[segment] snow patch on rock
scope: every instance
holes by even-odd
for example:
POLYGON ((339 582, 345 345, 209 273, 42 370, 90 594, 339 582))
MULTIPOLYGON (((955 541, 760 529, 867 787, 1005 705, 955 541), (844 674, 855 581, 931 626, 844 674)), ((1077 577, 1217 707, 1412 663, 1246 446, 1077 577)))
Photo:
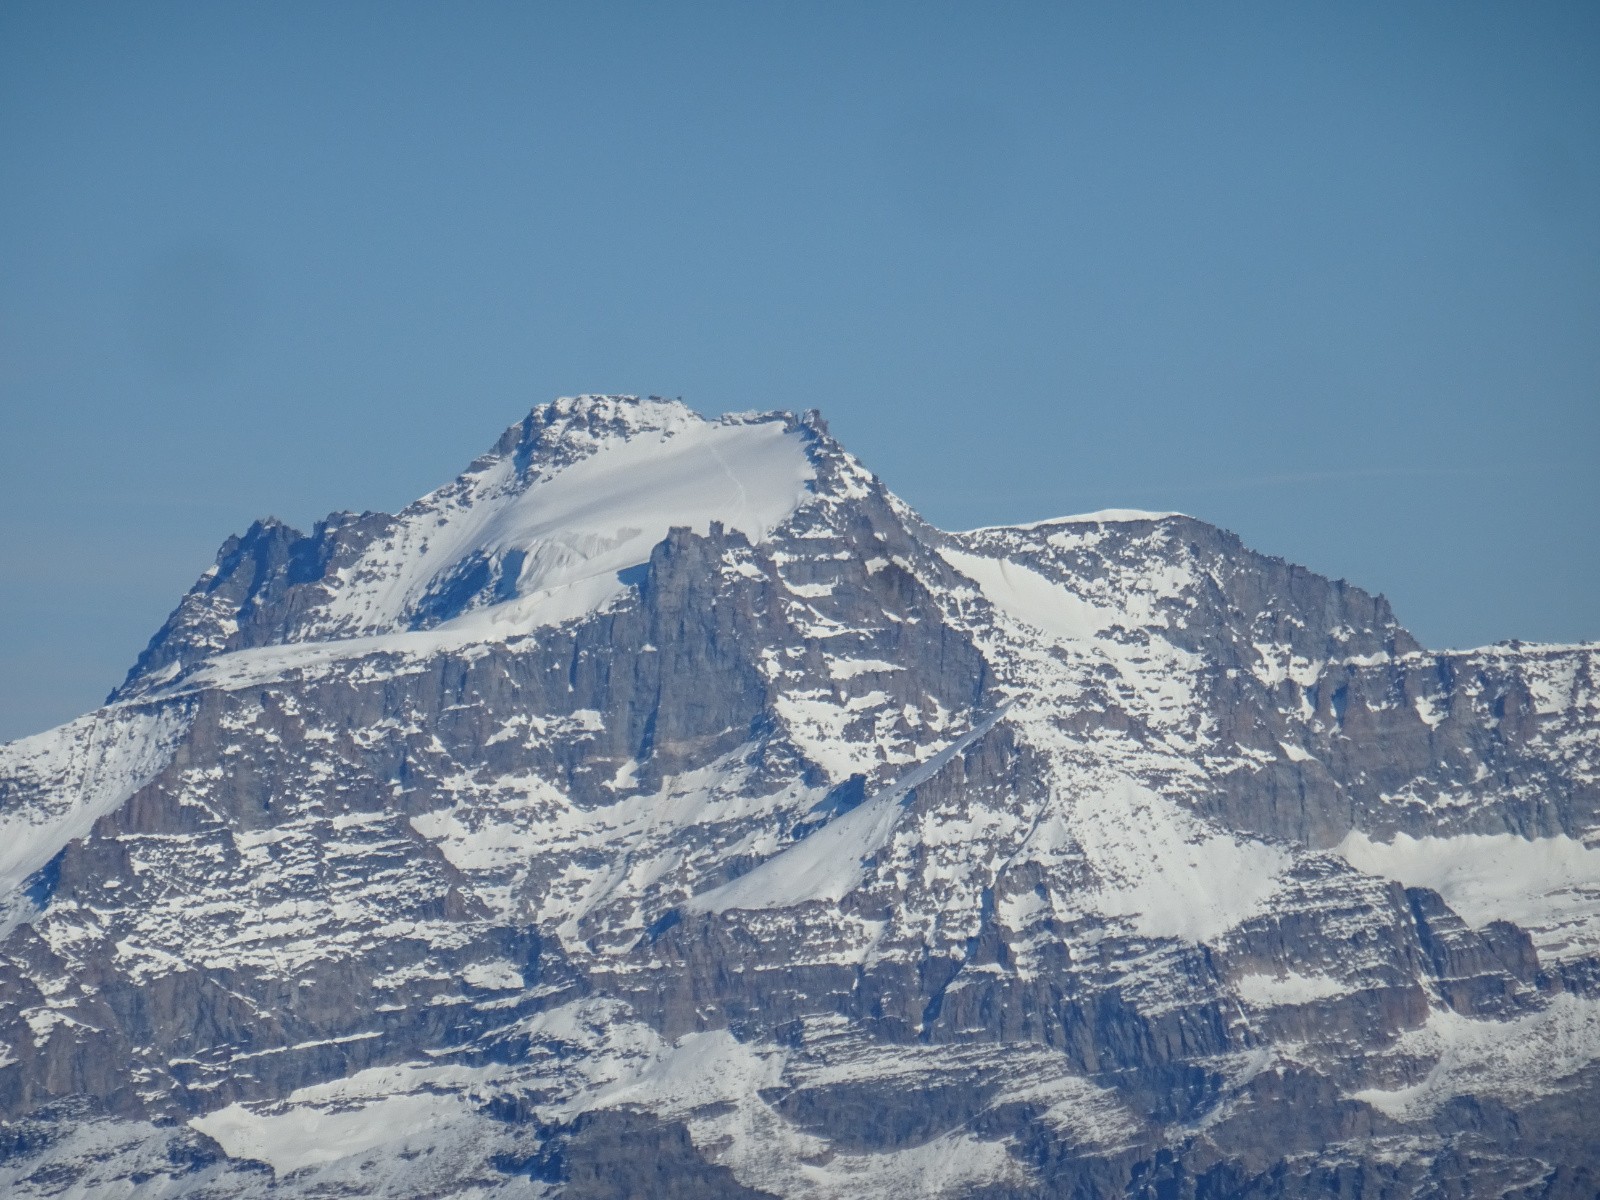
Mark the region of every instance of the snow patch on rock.
POLYGON ((1528 839, 1509 833, 1417 838, 1401 833, 1388 843, 1374 841, 1361 831, 1352 831, 1334 850, 1355 868, 1368 874, 1397 880, 1407 886, 1429 888, 1439 893, 1453 910, 1475 928, 1496 920, 1507 920, 1529 931, 1543 956, 1562 957, 1564 952, 1589 955, 1600 936, 1600 851, 1568 836, 1528 839))

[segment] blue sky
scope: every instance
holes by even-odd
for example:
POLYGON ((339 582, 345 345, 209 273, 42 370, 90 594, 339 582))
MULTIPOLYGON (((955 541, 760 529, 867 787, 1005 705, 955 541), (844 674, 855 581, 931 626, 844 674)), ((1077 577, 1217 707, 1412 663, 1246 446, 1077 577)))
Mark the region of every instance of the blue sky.
POLYGON ((820 407, 844 442, 932 521, 957 528, 1121 505, 1186 511, 1236 530, 1252 545, 1389 595, 1403 621, 1431 646, 1600 637, 1600 7, 1592 4, 104 4, 7 0, 0 26, 0 739, 45 728, 99 702, 228 534, 269 513, 305 526, 330 509, 395 508, 448 479, 536 402, 584 390, 679 395, 699 410, 820 407))

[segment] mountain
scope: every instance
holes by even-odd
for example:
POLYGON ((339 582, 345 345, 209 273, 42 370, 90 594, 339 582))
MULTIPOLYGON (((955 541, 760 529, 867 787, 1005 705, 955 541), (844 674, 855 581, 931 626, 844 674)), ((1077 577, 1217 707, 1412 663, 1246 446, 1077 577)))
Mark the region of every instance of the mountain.
POLYGON ((1284 1197, 1595 1197, 1600 1181, 1600 862, 1600 646, 1503 645, 1458 653, 1423 650, 1380 598, 1247 548, 1233 535, 1184 515, 1118 511, 954 534, 931 528, 834 440, 816 413, 700 417, 673 401, 581 396, 537 408, 454 481, 395 515, 334 513, 306 534, 269 519, 228 540, 102 709, 0 749, 0 1192, 17 1197, 1284 1197))

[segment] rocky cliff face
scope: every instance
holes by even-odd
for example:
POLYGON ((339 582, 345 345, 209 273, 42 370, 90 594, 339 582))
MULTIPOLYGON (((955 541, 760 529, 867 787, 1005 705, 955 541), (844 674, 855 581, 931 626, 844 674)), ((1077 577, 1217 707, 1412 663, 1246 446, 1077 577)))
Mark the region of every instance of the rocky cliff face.
POLYGON ((63 728, 0 748, 0 1189, 11 1195, 883 1197, 1585 1196, 1600 1186, 1600 1147, 1587 1114, 1600 1092, 1600 648, 1516 645, 1438 654, 1418 647, 1379 598, 1245 549, 1234 536, 1184 516, 1117 512, 952 535, 929 527, 834 442, 814 414, 700 419, 676 403, 586 396, 537 409, 456 481, 398 514, 335 514, 306 535, 269 520, 228 541, 105 707, 63 728))

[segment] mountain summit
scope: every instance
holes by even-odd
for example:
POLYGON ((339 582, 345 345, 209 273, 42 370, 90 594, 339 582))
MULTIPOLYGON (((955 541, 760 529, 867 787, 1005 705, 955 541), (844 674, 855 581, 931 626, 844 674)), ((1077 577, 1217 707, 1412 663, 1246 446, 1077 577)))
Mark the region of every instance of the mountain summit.
POLYGON ((396 514, 332 514, 306 534, 269 519, 228 540, 101 710, 0 750, 0 1190, 14 1196, 1118 1197, 1595 1196, 1600 1155, 1587 1115, 1600 1087, 1600 647, 1521 645, 1440 654, 1419 647, 1380 598, 1254 551, 1192 517, 1119 510, 953 534, 930 527, 840 446, 815 413, 700 417, 676 401, 585 395, 536 408, 455 480, 396 514))
POLYGON ((428 630, 493 640, 586 614, 616 599, 628 571, 643 569, 653 547, 676 525, 706 533, 713 519, 758 541, 790 515, 814 483, 821 435, 788 414, 749 415, 707 422, 676 401, 583 395, 536 409, 456 480, 397 514, 332 514, 307 535, 269 519, 224 545, 215 568, 196 584, 112 699, 126 698, 176 678, 189 666, 232 650, 428 630))

